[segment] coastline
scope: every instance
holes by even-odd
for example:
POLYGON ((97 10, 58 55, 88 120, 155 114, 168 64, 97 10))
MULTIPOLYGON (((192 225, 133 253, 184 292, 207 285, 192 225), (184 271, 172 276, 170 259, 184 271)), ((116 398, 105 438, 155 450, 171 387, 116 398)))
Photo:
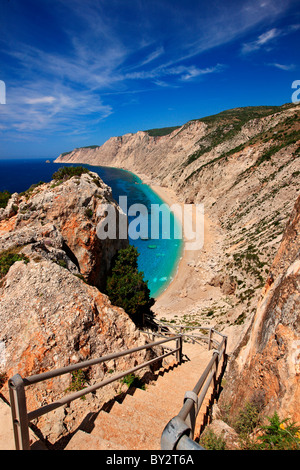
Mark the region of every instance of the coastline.
MULTIPOLYGON (((201 289, 200 280, 206 278, 207 275, 200 266, 203 265, 210 259, 216 237, 213 224, 208 217, 204 213, 204 245, 202 249, 190 251, 186 249, 186 240, 183 238, 183 249, 182 256, 177 267, 176 273, 173 279, 163 292, 157 297, 153 309, 158 318, 164 317, 171 318, 175 313, 179 317, 185 314, 195 303, 204 302, 215 293, 215 287, 206 286, 205 289, 201 289)), ((184 205, 179 201, 175 192, 171 189, 147 182, 153 191, 156 192, 163 201, 170 206, 174 204, 184 205)), ((193 210, 193 222, 195 225, 195 213, 193 210)))
MULTIPOLYGON (((220 296, 220 289, 209 285, 207 281, 211 279, 211 270, 207 267, 209 266, 219 250, 219 230, 215 225, 204 212, 204 246, 198 250, 186 250, 186 241, 183 237, 183 243, 182 254, 174 271, 174 277, 164 290, 155 299, 155 303, 152 309, 155 314, 159 318, 165 318, 169 320, 175 316, 181 317, 187 314, 207 308, 213 298, 217 301, 220 296)), ((141 181, 141 183, 149 186, 151 190, 157 194, 163 202, 170 206, 176 204, 182 207, 184 203, 180 202, 178 196, 174 190, 160 185, 158 181, 154 181, 147 175, 122 168, 111 166, 111 168, 116 168, 124 170, 137 176, 141 181)), ((195 228, 195 212, 193 209, 193 224, 195 228)), ((100 165, 89 164, 90 167, 96 167, 100 165)))

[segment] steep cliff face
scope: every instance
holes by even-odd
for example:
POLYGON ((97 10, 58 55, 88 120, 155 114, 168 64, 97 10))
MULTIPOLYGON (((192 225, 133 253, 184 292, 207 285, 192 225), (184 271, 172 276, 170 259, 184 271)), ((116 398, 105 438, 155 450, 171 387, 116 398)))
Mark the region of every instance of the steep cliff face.
MULTIPOLYGON (((25 246, 23 252, 29 255, 47 259, 56 258, 68 268, 83 276, 86 281, 100 288, 105 284, 105 277, 113 257, 119 248, 123 248, 129 244, 127 240, 110 239, 100 240, 97 235, 97 226, 104 217, 103 208, 107 204, 113 204, 118 215, 119 211, 117 203, 113 200, 111 190, 99 177, 95 172, 83 173, 80 177, 73 177, 62 183, 58 181, 40 185, 29 190, 23 195, 14 194, 5 209, 0 213, 0 251, 11 249, 16 246, 25 246)), ((115 220, 118 224, 118 216, 115 220)))
POLYGON ((244 339, 231 361, 231 368, 224 394, 222 398, 232 403, 232 413, 237 413, 242 403, 259 401, 265 415, 269 416, 276 411, 283 417, 290 416, 295 422, 300 422, 300 412, 299 408, 300 396, 300 196, 296 203, 281 242, 278 252, 271 267, 267 282, 262 291, 254 318, 244 339))
MULTIPOLYGON (((102 146, 94 149, 78 149, 58 158, 57 162, 84 162, 89 164, 122 167, 138 174, 147 182, 155 183, 175 190, 179 200, 188 203, 203 203, 205 214, 214 226, 218 240, 210 251, 203 252, 191 267, 191 279, 197 280, 177 295, 195 299, 195 289, 210 290, 213 286, 217 295, 213 294, 205 303, 191 304, 185 313, 192 316, 196 314, 200 322, 212 322, 220 328, 234 327, 236 337, 255 312, 259 295, 268 275, 268 271, 278 249, 283 232, 300 189, 300 154, 299 150, 300 136, 300 106, 292 105, 239 108, 226 111, 214 116, 192 121, 166 135, 156 137, 154 132, 140 132, 110 139, 102 146), (209 312, 209 319, 203 312, 209 312)), ((183 308, 178 298, 178 308, 172 303, 172 309, 182 316, 183 308)))
POLYGON ((284 416, 289 415, 299 422, 299 226, 300 154, 300 105, 291 105, 258 107, 232 109, 214 116, 192 121, 166 135, 156 136, 148 132, 140 132, 110 139, 101 147, 92 150, 78 149, 60 158, 56 161, 77 162, 120 167, 134 171, 148 182, 174 189, 179 200, 186 203, 203 203, 209 226, 208 234, 213 236, 189 265, 190 275, 182 291, 173 296, 171 308, 164 307, 163 313, 177 315, 176 321, 182 324, 185 319, 191 324, 208 324, 229 335, 230 352, 236 351, 232 361, 232 374, 225 396, 232 402, 235 412, 249 399, 260 400, 267 415, 276 409, 284 416), (195 294, 200 290, 204 293, 201 298, 195 294))
MULTIPOLYGON (((80 148, 59 156, 55 162, 81 163, 96 165, 113 166, 128 169, 136 173, 158 181, 162 185, 173 187, 184 201, 189 199, 198 200, 203 198, 201 191, 200 183, 206 171, 215 173, 219 166, 227 168, 226 176, 227 184, 223 183, 224 189, 228 188, 235 182, 237 177, 244 178, 243 172, 258 163, 258 159, 272 148, 274 155, 280 150, 296 143, 299 139, 299 106, 291 105, 278 106, 239 108, 223 112, 217 115, 191 121, 167 134, 160 136, 144 131, 111 138, 100 147, 92 148, 80 148)), ((266 156, 263 161, 268 161, 270 157, 266 156)), ((216 188, 216 183, 211 185, 216 188)))
MULTIPOLYGON (((0 215, 0 364, 1 383, 16 373, 26 376, 65 366, 72 363, 145 344, 145 340, 123 309, 111 305, 109 299, 98 290, 104 284, 107 270, 115 253, 127 244, 127 240, 99 240, 96 233, 97 225, 102 216, 98 205, 112 203, 118 208, 111 195, 111 191, 96 174, 90 172, 63 182, 54 182, 41 185, 21 195, 14 194, 11 201, 0 215)), ((38 425, 46 438, 53 442, 61 435, 76 428, 84 417, 103 401, 117 392, 112 386, 87 397, 85 401, 80 400, 68 407, 60 409, 41 418, 38 425)), ((66 394, 66 390, 72 385, 70 374, 31 387, 27 393, 28 409, 33 410, 66 394)), ((132 357, 97 366, 87 371, 86 382, 91 383, 104 377, 108 370, 112 371, 125 369, 144 358, 148 353, 143 352, 132 357)), ((0 392, 8 398, 7 382, 0 392)))

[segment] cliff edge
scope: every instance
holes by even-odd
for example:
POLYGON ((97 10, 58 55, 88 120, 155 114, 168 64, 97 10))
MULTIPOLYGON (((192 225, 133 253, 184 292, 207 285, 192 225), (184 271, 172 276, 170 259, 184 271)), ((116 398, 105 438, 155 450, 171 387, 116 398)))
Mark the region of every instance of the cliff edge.
MULTIPOLYGON (((8 400, 7 379, 17 373, 24 377, 121 350, 145 344, 144 338, 123 309, 113 306, 106 295, 99 290, 105 284, 107 272, 110 267, 112 259, 119 249, 127 245, 127 240, 100 240, 97 236, 97 225, 103 216, 98 210, 101 204, 112 204, 119 209, 112 197, 111 190, 95 173, 87 172, 62 181, 54 180, 46 184, 35 185, 23 194, 14 194, 5 209, 1 210, 0 219, 0 375, 1 394, 8 400)), ((99 409, 99 405, 115 395, 120 383, 87 396, 85 400, 78 400, 40 418, 37 424, 44 437, 51 443, 75 429, 87 414, 99 409)), ((27 406, 30 411, 65 395, 72 384, 72 377, 68 374, 31 387, 27 394, 27 406)), ((82 387, 105 377, 109 370, 125 370, 150 353, 143 351, 137 355, 92 368, 82 378, 82 387)))
POLYGON ((230 402, 232 406, 232 414, 238 413, 242 403, 258 403, 265 416, 271 416, 276 410, 283 417, 289 417, 296 422, 300 422, 300 412, 299 408, 300 396, 300 253, 300 196, 297 200, 283 236, 278 252, 271 267, 267 281, 262 291, 255 315, 247 333, 231 361, 230 372, 227 379, 228 383, 222 396, 222 400, 230 402))

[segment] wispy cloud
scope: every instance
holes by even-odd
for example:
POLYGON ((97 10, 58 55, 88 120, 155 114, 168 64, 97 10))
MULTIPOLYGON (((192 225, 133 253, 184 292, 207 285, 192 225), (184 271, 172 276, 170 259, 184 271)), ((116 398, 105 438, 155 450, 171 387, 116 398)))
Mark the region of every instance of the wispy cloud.
POLYGON ((274 63, 270 63, 269 66, 272 66, 284 71, 291 71, 295 70, 296 67, 295 64, 286 64, 274 63))
POLYGON ((264 46, 275 38, 279 36, 282 32, 275 28, 272 29, 262 34, 254 41, 247 43, 243 44, 242 51, 243 54, 247 54, 249 53, 257 50, 264 46))
MULTIPOLYGON (((12 77, 7 86, 7 105, 0 107, 1 129, 11 130, 18 138, 45 130, 49 133, 82 133, 94 128, 102 121, 114 113, 114 101, 110 96, 140 93, 159 88, 175 88, 187 86, 193 82, 200 81, 213 74, 222 73, 226 68, 225 60, 215 56, 204 62, 202 53, 240 39, 268 20, 275 21, 293 0, 279 2, 274 0, 216 1, 212 5, 202 2, 191 8, 178 1, 121 2, 116 0, 55 0, 44 0, 43 4, 55 18, 52 34, 42 45, 34 33, 16 37, 15 31, 9 32, 5 42, 0 40, 0 51, 7 60, 7 67, 12 77), (63 43, 54 45, 57 30, 61 35, 63 43)), ((243 45, 243 54, 247 54, 268 45, 281 36, 297 30, 300 25, 295 24, 284 30, 277 27, 271 27, 257 37, 243 45)), ((284 66, 280 58, 272 66, 286 70, 288 65, 284 66)), ((29 25, 33 21, 29 14, 27 20, 29 25)), ((20 15, 19 24, 23 24, 23 19, 20 15)))
POLYGON ((170 69, 169 73, 179 74, 181 79, 182 80, 186 81, 191 80, 204 75, 215 73, 220 73, 225 67, 225 65, 221 64, 217 64, 217 65, 209 67, 204 68, 200 68, 195 66, 185 67, 187 66, 181 66, 173 68, 170 69))
POLYGON ((144 66, 154 61, 163 55, 165 51, 163 46, 161 46, 155 50, 151 53, 139 64, 137 65, 140 67, 144 66))
POLYGON ((25 103, 32 104, 50 104, 57 100, 56 99, 54 96, 42 96, 44 97, 29 98, 25 98, 25 103))
POLYGON ((67 87, 59 83, 50 85, 48 81, 43 80, 33 83, 24 83, 18 86, 9 86, 7 104, 0 107, 0 118, 3 124, 2 129, 4 129, 16 132, 17 138, 22 138, 22 132, 31 135, 35 132, 47 129, 47 132, 67 132, 72 134, 76 128, 78 132, 84 132, 88 129, 96 125, 112 113, 112 108, 108 105, 104 105, 99 97, 95 96, 92 92, 71 90, 67 87), (53 94, 41 95, 49 90, 53 94), (86 119, 81 119, 83 115, 86 119))
POLYGON ((300 29, 300 24, 294 24, 288 26, 284 29, 273 28, 259 35, 257 39, 251 42, 245 43, 243 44, 241 53, 247 54, 258 50, 267 45, 271 42, 277 38, 281 37, 286 36, 295 32, 300 29))

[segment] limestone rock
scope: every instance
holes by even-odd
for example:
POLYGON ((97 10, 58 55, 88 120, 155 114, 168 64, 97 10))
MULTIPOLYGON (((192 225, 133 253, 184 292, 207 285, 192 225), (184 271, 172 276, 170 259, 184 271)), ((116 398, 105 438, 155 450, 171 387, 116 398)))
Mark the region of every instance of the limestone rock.
POLYGON ((201 436, 201 438, 205 438, 209 431, 212 431, 217 437, 221 437, 226 443, 226 450, 240 450, 239 441, 239 437, 235 430, 223 421, 219 419, 214 419, 205 429, 205 430, 201 436))
POLYGON ((107 273, 111 265, 112 258, 120 248, 124 248, 128 243, 127 239, 110 239, 100 240, 97 235, 97 226, 103 219, 102 206, 109 204, 115 208, 117 234, 119 223, 119 207, 112 197, 111 189, 102 181, 96 173, 89 172, 78 177, 74 177, 60 184, 53 182, 40 185, 33 190, 22 196, 15 194, 11 197, 6 209, 7 217, 0 222, 0 251, 8 250, 16 246, 26 246, 26 255, 57 260, 68 268, 81 274, 87 282, 100 288, 104 287, 107 273), (17 214, 11 214, 10 207, 17 207, 17 214))
POLYGON ((259 395, 262 401, 265 416, 271 416, 276 410, 282 418, 291 417, 296 423, 300 421, 299 403, 300 399, 300 293, 300 196, 296 202, 295 206, 284 234, 277 254, 271 267, 269 276, 261 295, 255 315, 248 331, 239 347, 235 353, 225 391, 222 400, 232 402, 232 409, 236 411, 247 401, 251 402, 259 395))
MULTIPOLYGON (((97 225, 103 216, 98 208, 100 204, 112 204, 119 209, 111 194, 111 190, 94 173, 84 174, 79 178, 74 177, 58 185, 53 182, 39 186, 28 194, 13 197, 13 202, 18 205, 17 213, 11 214, 9 210, 6 217, 0 221, 0 253, 9 250, 25 254, 28 260, 15 262, 0 281, 0 373, 8 379, 17 373, 24 377, 61 367, 88 359, 101 357, 114 352, 146 344, 146 340, 123 309, 111 305, 108 297, 100 292, 99 287, 104 284, 113 257, 119 249, 127 244, 128 240, 100 240, 97 236, 97 225)), ((116 393, 114 386, 108 386, 87 397, 85 401, 79 400, 40 418, 36 424, 44 436, 52 443, 78 426, 88 413, 99 409, 105 401, 111 399, 116 393)), ((27 406, 30 411, 65 396, 72 381, 71 375, 67 374, 30 387, 27 391, 27 406)), ((127 356, 87 369, 86 384, 92 384, 107 377, 108 371, 122 371, 142 362, 155 353, 146 349, 131 356, 127 356)), ((8 399, 7 382, 0 392, 8 399)))

